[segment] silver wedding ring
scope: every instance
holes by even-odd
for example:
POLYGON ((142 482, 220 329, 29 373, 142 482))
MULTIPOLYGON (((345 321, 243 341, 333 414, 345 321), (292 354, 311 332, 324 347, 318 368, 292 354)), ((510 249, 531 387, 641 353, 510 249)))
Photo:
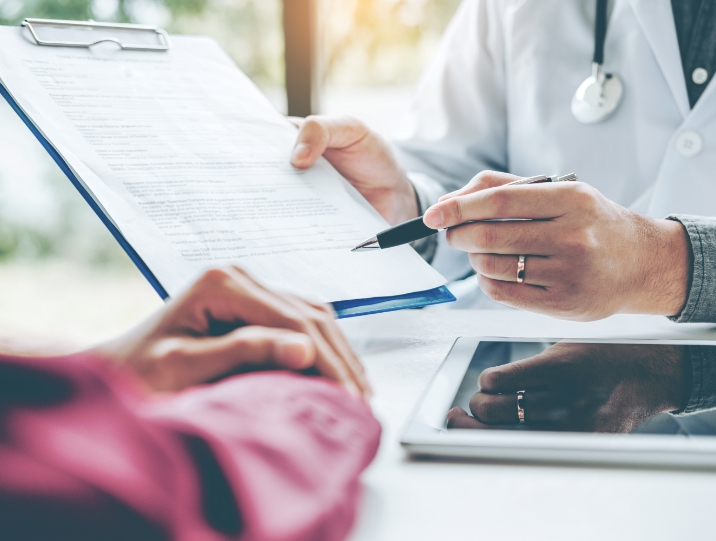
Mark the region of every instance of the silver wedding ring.
POLYGON ((519 423, 524 425, 525 421, 525 412, 523 404, 525 390, 520 390, 522 391, 517 391, 517 408, 519 423))
POLYGON ((517 276, 517 283, 523 283, 525 276, 525 267, 526 255, 520 255, 518 259, 517 276))

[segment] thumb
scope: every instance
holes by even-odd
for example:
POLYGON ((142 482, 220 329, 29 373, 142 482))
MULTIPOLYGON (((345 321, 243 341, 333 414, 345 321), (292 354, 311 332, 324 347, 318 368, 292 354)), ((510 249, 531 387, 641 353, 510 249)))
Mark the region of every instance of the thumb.
POLYGON ((300 124, 297 139, 291 157, 291 164, 300 169, 305 169, 311 167, 326 150, 330 139, 330 133, 325 121, 319 117, 308 117, 300 124))
MULTIPOLYGON (((348 116, 343 117, 311 116, 301 121, 295 146, 292 153, 291 160, 292 165, 300 169, 310 168, 328 149, 335 150, 347 149, 366 139, 370 132, 366 125, 359 120, 348 116)), ((294 124, 299 124, 294 118, 294 124)))
POLYGON ((436 204, 427 209, 424 213, 423 218, 426 226, 435 229, 446 227, 446 222, 449 225, 458 225, 462 223, 461 214, 463 200, 458 199, 449 205, 441 205, 440 203, 485 190, 498 187, 503 186, 521 178, 517 176, 505 173, 492 171, 483 171, 477 175, 464 187, 456 191, 447 194, 441 197, 436 204))

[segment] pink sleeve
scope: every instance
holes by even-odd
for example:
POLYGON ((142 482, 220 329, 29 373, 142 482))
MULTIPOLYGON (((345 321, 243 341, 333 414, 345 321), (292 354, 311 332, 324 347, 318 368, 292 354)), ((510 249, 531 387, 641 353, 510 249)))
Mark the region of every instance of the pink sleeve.
POLYGON ((92 539, 260 540, 343 539, 351 528, 357 507, 359 475, 375 454, 380 430, 368 407, 324 380, 276 372, 244 375, 157 401, 149 401, 131 391, 131 386, 95 362, 84 359, 0 359, 0 521, 3 531, 29 540, 62 537, 75 540, 92 539))
POLYGON ((152 408, 151 418, 185 432, 191 431, 210 444, 237 497, 244 524, 243 540, 324 540, 343 539, 353 525, 359 494, 359 475, 376 454, 381 429, 366 405, 325 380, 278 372, 262 372, 232 378, 222 383, 190 391, 152 408))

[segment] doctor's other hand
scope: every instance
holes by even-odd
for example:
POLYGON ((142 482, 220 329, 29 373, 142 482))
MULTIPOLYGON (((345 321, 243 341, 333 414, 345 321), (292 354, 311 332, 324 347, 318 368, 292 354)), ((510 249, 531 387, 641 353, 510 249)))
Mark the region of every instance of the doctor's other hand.
POLYGON ((537 312, 560 318, 585 321, 601 319, 617 313, 638 313, 674 316, 683 310, 690 286, 692 261, 691 245, 684 227, 676 221, 651 219, 619 206, 588 185, 580 182, 549 183, 517 186, 502 186, 520 177, 484 171, 463 189, 445 196, 425 213, 424 221, 431 228, 450 228, 446 238, 452 247, 468 252, 482 290, 492 299, 513 307, 537 312), (524 283, 517 283, 518 258, 525 255, 524 283))
POLYGON ((261 285, 237 266, 208 271, 186 291, 153 316, 125 335, 96 348, 91 352, 132 370, 154 391, 175 391, 237 372, 263 369, 312 370, 340 384, 353 394, 369 398, 371 391, 362 366, 334 319, 332 310, 283 292, 278 294, 261 285))
POLYGON ((470 400, 469 407, 473 417, 456 408, 448 413, 448 428, 483 428, 498 425, 515 425, 519 423, 517 411, 517 391, 525 391, 522 400, 526 425, 534 429, 621 433, 630 432, 655 415, 680 410, 685 400, 686 346, 646 345, 583 344, 558 343, 532 358, 484 370, 478 378, 479 391, 470 400))
POLYGON ((415 191, 404 170, 397 161, 391 147, 387 141, 360 121, 351 117, 310 116, 304 119, 290 118, 299 129, 296 143, 291 158, 292 165, 300 169, 310 168, 322 156, 335 167, 342 176, 347 179, 390 224, 394 225, 418 217, 418 206, 415 191))

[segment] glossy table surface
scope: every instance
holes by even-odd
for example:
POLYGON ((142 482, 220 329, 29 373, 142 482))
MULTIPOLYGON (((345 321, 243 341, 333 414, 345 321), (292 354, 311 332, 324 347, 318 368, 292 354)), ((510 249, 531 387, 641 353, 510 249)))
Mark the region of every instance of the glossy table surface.
POLYGON ((645 316, 618 316, 590 324, 560 321, 517 311, 418 310, 384 314, 342 321, 342 327, 361 356, 376 394, 372 404, 384 430, 379 455, 363 476, 364 493, 362 509, 351 540, 434 540, 492 539, 520 541, 530 539, 624 539, 637 540, 714 538, 716 533, 713 517, 716 507, 716 472, 624 468, 527 465, 409 460, 398 443, 400 432, 416 401, 458 336, 475 336, 672 339, 716 340, 716 325, 676 325, 664 318, 645 316))

